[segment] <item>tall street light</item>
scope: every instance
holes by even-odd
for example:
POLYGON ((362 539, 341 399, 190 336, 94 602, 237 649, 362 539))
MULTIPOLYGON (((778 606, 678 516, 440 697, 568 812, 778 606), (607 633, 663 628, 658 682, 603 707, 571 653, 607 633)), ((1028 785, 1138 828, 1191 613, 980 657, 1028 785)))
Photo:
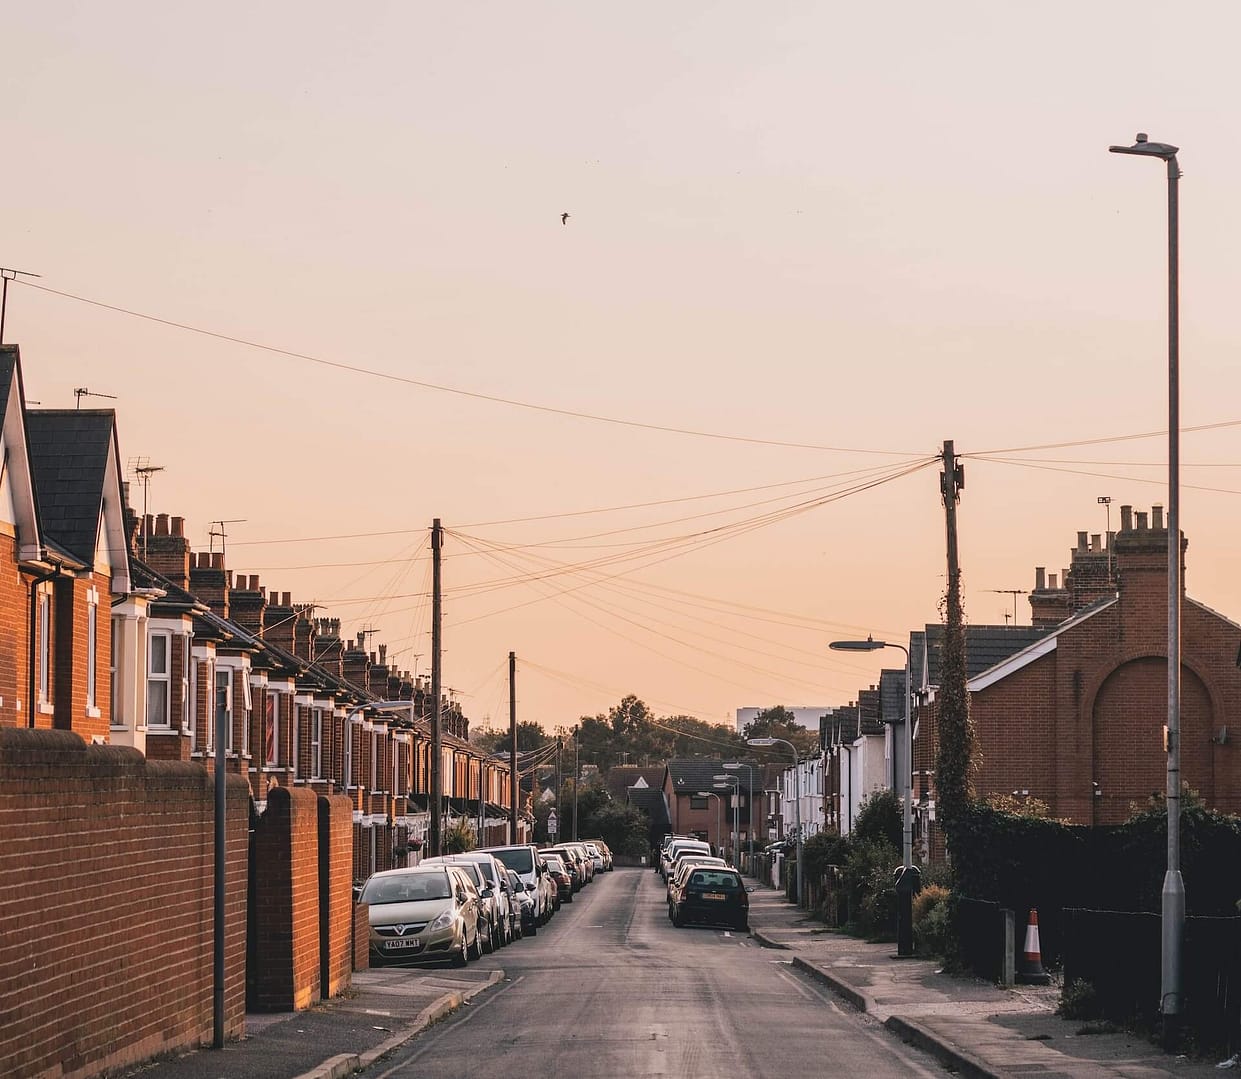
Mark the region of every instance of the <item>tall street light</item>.
POLYGON ((748 773, 748 796, 747 800, 748 818, 747 834, 748 840, 749 870, 751 875, 755 875, 753 846, 754 824, 753 818, 754 770, 751 764, 744 762, 733 762, 722 765, 726 771, 734 771, 744 767, 748 773))
POLYGON ((800 806, 800 759, 796 746, 788 740, 770 737, 761 737, 747 739, 748 747, 767 748, 780 744, 787 746, 792 753, 794 764, 795 796, 795 809, 797 894, 799 906, 804 905, 803 846, 800 806))
POLYGON ((714 785, 718 788, 723 788, 729 786, 733 787, 733 833, 731 845, 734 862, 737 858, 737 847, 739 843, 739 795, 740 777, 733 775, 723 774, 713 776, 714 785))
POLYGON ((1179 379, 1178 181, 1181 175, 1177 159, 1178 147, 1149 141, 1146 133, 1138 133, 1133 146, 1110 146, 1110 152, 1158 159, 1166 162, 1168 219, 1168 492, 1167 747, 1167 865, 1162 891, 1162 954, 1161 1007, 1165 1045, 1175 1043, 1182 1007, 1182 943, 1185 915, 1185 894, 1180 868, 1180 694, 1181 534, 1179 522, 1179 379))
POLYGON ((719 848, 719 840, 721 829, 721 810, 722 800, 719 795, 711 791, 695 792, 697 797, 706 797, 715 798, 717 802, 717 822, 716 841, 717 853, 719 848))
POLYGON ((903 798, 902 825, 902 850, 903 864, 901 876, 898 880, 898 957, 911 957, 914 953, 912 922, 912 897, 920 882, 920 876, 914 868, 912 853, 912 736, 910 706, 910 654, 908 648, 898 643, 875 640, 870 636, 865 640, 843 640, 830 642, 829 647, 834 650, 868 652, 891 648, 899 649, 905 656, 905 670, 903 760, 901 771, 901 781, 903 798))

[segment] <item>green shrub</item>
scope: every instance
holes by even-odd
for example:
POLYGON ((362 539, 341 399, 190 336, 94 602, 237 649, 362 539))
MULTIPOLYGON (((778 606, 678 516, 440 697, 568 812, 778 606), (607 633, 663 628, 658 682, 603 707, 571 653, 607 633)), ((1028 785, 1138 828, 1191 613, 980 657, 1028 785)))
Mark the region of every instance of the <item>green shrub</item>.
POLYGON ((442 846, 445 854, 456 854, 468 852, 476 847, 476 838, 475 831, 471 823, 464 819, 460 819, 447 829, 443 837, 442 846))
POLYGON ((1096 989, 1092 983, 1081 979, 1075 979, 1064 986, 1057 1013, 1065 1018, 1079 1020, 1092 1020, 1100 1017, 1099 1006, 1096 989))
POLYGON ((851 841, 842 876, 842 882, 847 892, 851 918, 857 931, 866 936, 890 935, 895 929, 896 898, 894 884, 894 870, 901 862, 899 851, 885 840, 861 840, 851 841))
POLYGON ((891 790, 878 790, 873 792, 862 801, 850 836, 853 841, 882 841, 898 848, 902 846, 903 836, 902 808, 897 794, 891 790))
POLYGON ((944 886, 932 884, 925 887, 914 897, 912 915, 915 950, 920 955, 947 955, 955 941, 952 932, 951 910, 949 901, 950 893, 944 886))

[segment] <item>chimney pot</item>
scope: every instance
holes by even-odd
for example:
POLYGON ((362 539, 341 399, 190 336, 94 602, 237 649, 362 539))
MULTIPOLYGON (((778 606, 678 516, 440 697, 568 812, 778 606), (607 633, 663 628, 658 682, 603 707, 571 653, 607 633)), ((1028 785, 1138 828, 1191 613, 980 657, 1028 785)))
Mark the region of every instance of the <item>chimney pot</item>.
POLYGON ((291 607, 291 592, 283 592, 281 595, 281 606, 287 607, 291 607))
POLYGON ((259 591, 259 579, 258 575, 250 575, 248 581, 248 587, 250 591, 259 591))
POLYGON ((1048 585, 1049 589, 1054 590, 1057 588, 1057 577, 1054 573, 1048 576, 1048 585))
POLYGON ((1035 572, 1035 591, 1043 591, 1046 587, 1046 574, 1045 567, 1036 567, 1035 572))
POLYGON ((155 528, 155 534, 165 536, 169 534, 169 519, 167 514, 161 513, 156 517, 155 528))
POLYGON ((1079 531, 1077 534, 1077 550, 1083 552, 1087 550, 1087 531, 1079 531))
POLYGON ((1140 531, 1147 530, 1148 526, 1148 514, 1143 511, 1138 511, 1136 514, 1136 528, 1140 531))
POLYGON ((143 533, 148 536, 154 534, 154 516, 150 514, 146 514, 143 518, 143 533))
POLYGON ((211 554, 210 568, 223 571, 224 567, 224 557, 223 552, 211 554))
POLYGON ((1152 508, 1152 528, 1156 530, 1160 530, 1164 529, 1163 510, 1163 505, 1156 504, 1152 508))
POLYGON ((1131 505, 1121 505, 1121 531, 1130 531, 1133 527, 1133 511, 1131 505))
POLYGON ((225 584, 227 588, 231 590, 233 587, 233 571, 226 571, 225 576, 225 584))
POLYGON ((1102 550, 1102 534, 1093 534, 1091 537, 1090 551, 1098 553, 1102 550))
POLYGON ((170 518, 171 534, 177 537, 183 537, 184 531, 184 518, 175 516, 170 518))

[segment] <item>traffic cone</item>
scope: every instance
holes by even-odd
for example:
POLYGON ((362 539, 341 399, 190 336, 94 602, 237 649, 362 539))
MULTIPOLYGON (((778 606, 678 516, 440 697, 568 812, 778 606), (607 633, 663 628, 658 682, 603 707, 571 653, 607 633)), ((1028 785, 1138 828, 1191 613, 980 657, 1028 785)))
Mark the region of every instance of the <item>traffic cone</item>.
POLYGON ((1037 909, 1031 908, 1029 915, 1029 919, 1022 953, 1018 963, 1017 982, 1021 984, 1034 985, 1050 985, 1051 978, 1042 968, 1037 909))

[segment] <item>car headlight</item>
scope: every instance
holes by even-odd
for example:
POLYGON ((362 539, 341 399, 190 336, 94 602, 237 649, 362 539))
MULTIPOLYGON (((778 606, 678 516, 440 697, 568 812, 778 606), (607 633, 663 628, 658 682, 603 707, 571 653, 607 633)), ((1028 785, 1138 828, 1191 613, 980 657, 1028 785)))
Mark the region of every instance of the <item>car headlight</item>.
POLYGON ((428 930, 439 930, 447 928, 453 924, 454 912, 450 907, 431 922, 428 926, 428 930))

